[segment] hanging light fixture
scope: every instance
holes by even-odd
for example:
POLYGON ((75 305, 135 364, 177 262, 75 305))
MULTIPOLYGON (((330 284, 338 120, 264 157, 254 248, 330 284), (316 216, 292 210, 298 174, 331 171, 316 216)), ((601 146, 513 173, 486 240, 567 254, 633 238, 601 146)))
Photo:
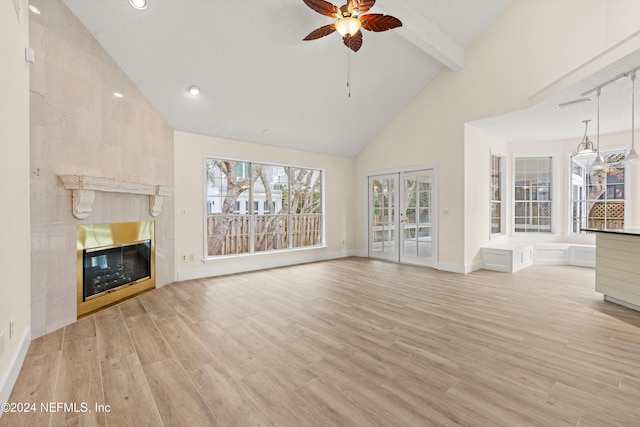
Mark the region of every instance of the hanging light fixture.
POLYGON ((130 3, 135 9, 142 10, 146 9, 148 6, 148 1, 146 0, 129 0, 130 3))
POLYGON ((597 136, 596 141, 597 147, 596 151, 597 155, 594 161, 591 166, 591 169, 597 171, 602 170, 606 167, 602 158, 600 154, 599 148, 600 148, 599 142, 600 128, 600 102, 601 88, 598 88, 596 94, 597 92, 597 136))
POLYGON ((342 37, 350 37, 356 34, 360 30, 361 26, 361 21, 353 16, 349 16, 340 18, 335 24, 335 28, 342 37))
POLYGON ((636 71, 630 73, 630 77, 632 84, 632 89, 631 120, 631 139, 632 143, 631 145, 631 149, 625 158, 623 162, 626 164, 636 162, 638 161, 639 157, 635 149, 635 137, 634 139, 635 131, 634 121, 635 117, 634 108, 635 89, 636 71))
POLYGON ((577 159, 587 159, 596 156, 597 152, 592 141, 589 138, 587 134, 588 130, 588 123, 592 120, 583 120, 583 123, 585 123, 585 130, 584 135, 581 141, 578 145, 575 151, 571 154, 572 158, 577 159))

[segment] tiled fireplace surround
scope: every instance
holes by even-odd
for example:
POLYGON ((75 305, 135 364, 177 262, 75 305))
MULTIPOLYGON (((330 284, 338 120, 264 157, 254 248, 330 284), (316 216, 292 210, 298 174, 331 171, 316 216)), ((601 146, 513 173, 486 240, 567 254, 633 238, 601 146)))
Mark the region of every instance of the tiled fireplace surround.
POLYGON ((30 43, 36 54, 36 62, 30 66, 31 202, 31 264, 32 338, 37 337, 76 321, 76 225, 82 224, 155 220, 156 242, 156 287, 174 281, 174 194, 164 197, 161 213, 154 218, 150 213, 148 196, 123 193, 96 192, 92 213, 86 219, 77 219, 72 214, 71 191, 65 189, 57 175, 86 175, 136 183, 173 187, 173 130, 150 104, 91 35, 60 0, 48 0, 40 5, 43 14, 30 16, 30 43), (115 91, 124 94, 123 99, 112 96, 115 91))

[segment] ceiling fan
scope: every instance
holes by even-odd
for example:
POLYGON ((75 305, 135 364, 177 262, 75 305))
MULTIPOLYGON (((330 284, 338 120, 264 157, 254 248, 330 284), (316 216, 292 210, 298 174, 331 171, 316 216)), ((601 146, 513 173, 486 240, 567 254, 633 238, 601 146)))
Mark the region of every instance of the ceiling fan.
POLYGON ((336 31, 343 37, 344 44, 350 49, 356 52, 361 48, 363 42, 361 29, 377 32, 381 32, 402 26, 402 22, 393 16, 381 14, 365 14, 368 10, 372 8, 376 0, 348 0, 346 5, 338 7, 324 0, 303 0, 306 5, 322 15, 338 19, 335 23, 323 26, 313 31, 302 40, 314 40, 328 35, 336 31))

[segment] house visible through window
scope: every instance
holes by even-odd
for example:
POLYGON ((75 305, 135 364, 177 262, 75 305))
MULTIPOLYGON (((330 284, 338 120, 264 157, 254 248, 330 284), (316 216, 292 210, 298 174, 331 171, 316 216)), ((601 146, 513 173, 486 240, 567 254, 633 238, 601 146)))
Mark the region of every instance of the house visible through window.
POLYGON ((490 231, 491 235, 503 234, 504 225, 503 186, 503 177, 504 157, 491 154, 491 179, 490 183, 491 189, 491 201, 490 224, 490 231))
POLYGON ((552 157, 516 157, 514 164, 514 232, 552 233, 552 157))
POLYGON ((322 245, 323 216, 322 207, 323 196, 322 170, 211 158, 206 159, 207 191, 207 256, 214 256, 291 249, 318 246, 322 245))
POLYGON ((596 171, 590 169, 590 165, 593 159, 587 160, 572 160, 571 169, 571 208, 572 216, 571 233, 581 233, 584 228, 611 229, 622 229, 624 225, 625 193, 625 173, 622 161, 625 156, 625 151, 609 151, 601 153, 606 166, 604 170, 596 171))

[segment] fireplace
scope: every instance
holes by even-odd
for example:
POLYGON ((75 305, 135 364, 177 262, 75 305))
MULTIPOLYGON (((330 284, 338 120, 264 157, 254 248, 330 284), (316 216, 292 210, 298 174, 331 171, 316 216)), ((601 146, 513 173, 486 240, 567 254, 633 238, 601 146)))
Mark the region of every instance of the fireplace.
POLYGON ((138 222, 82 225, 77 225, 77 272, 78 304, 77 317, 80 318, 155 287, 155 264, 154 221, 138 222))

